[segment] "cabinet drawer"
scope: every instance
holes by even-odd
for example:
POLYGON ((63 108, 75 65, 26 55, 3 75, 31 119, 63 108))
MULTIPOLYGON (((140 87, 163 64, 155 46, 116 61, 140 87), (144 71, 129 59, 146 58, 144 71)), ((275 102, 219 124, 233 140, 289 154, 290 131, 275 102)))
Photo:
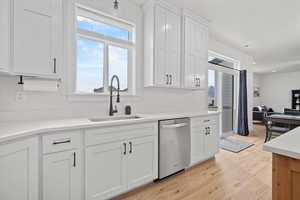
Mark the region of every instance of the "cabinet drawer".
POLYGON ((209 116, 211 117, 207 117, 202 120, 203 124, 217 124, 218 118, 217 116, 209 116))
POLYGON ((95 129, 89 129, 85 131, 85 145, 88 146, 106 143, 125 140, 129 138, 135 138, 144 136, 148 136, 157 135, 158 133, 158 124, 156 123, 148 123, 146 124, 129 125, 123 126, 106 127, 95 129))
POLYGON ((194 128, 201 128, 201 127, 210 125, 217 124, 218 120, 218 116, 209 116, 207 117, 192 118, 191 121, 191 127, 194 128))
POLYGON ((44 154, 51 153, 68 150, 79 148, 80 148, 81 142, 81 131, 73 131, 71 132, 63 132, 49 135, 45 136, 42 137, 43 151, 44 154))

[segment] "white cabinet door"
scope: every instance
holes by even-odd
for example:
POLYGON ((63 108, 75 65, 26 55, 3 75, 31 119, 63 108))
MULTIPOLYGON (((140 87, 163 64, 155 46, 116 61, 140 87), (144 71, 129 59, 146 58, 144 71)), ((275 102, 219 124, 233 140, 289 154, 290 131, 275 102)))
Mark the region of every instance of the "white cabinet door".
POLYGON ((167 15, 165 10, 159 6, 156 7, 155 18, 155 26, 156 24, 155 31, 155 60, 154 75, 154 77, 155 85, 158 86, 162 87, 167 86, 166 62, 166 25, 167 15))
POLYGON ((128 175, 127 173, 128 190, 132 189, 149 182, 155 179, 155 168, 157 164, 159 163, 155 162, 156 158, 154 154, 155 152, 155 141, 154 136, 150 136, 152 137, 146 137, 130 140, 129 139, 128 145, 128 149, 127 169, 128 175))
POLYGON ((200 52, 197 52, 195 47, 196 45, 196 41, 195 40, 196 36, 195 29, 197 25, 194 21, 187 17, 186 17, 184 22, 185 28, 185 75, 185 80, 184 81, 185 87, 189 87, 193 88, 196 87, 195 74, 196 76, 196 68, 198 57, 200 57, 196 55, 200 52))
POLYGON ((219 148, 219 135, 217 129, 218 131, 217 125, 214 124, 207 127, 208 128, 207 131, 205 130, 206 133, 205 138, 205 153, 207 157, 211 157, 215 155, 218 152, 219 148))
POLYGON ((194 164, 203 160, 206 159, 205 148, 204 141, 205 143, 205 136, 201 130, 192 130, 191 137, 191 164, 194 164))
POLYGON ((36 138, 26 140, 22 141, 4 145, 0 145, 0 199, 7 200, 39 200, 38 183, 38 177, 39 173, 38 162, 38 139, 36 138))
POLYGON ((9 55, 10 47, 9 49, 10 41, 10 0, 1 0, 0 3, 0 28, 1 26, 0 33, 0 71, 4 71, 6 72, 8 71, 9 63, 9 55))
POLYGON ((179 13, 178 9, 172 7, 158 2, 149 1, 144 8, 145 14, 145 21, 144 21, 146 33, 144 38, 145 42, 144 46, 145 58, 145 85, 153 87, 170 87, 179 88, 180 86, 181 75, 180 72, 181 51, 180 47, 181 37, 181 17, 179 13))
POLYGON ((208 28, 197 21, 185 15, 184 20, 184 38, 185 48, 184 59, 185 59, 184 64, 184 87, 189 88, 198 88, 203 89, 206 85, 205 83, 206 79, 208 56, 208 28))
POLYGON ((61 0, 19 0, 14 0, 14 58, 13 60, 14 70, 15 74, 33 75, 51 77, 57 77, 58 65, 60 61, 61 48, 59 44, 63 43, 60 40, 61 36, 62 12, 62 4, 61 0))
POLYGON ((168 11, 167 12, 167 20, 165 25, 166 29, 166 55, 165 59, 166 59, 167 74, 169 74, 169 86, 172 87, 180 87, 180 59, 181 53, 180 48, 181 24, 181 20, 180 16, 172 12, 168 11))
POLYGON ((115 142, 113 143, 105 144, 87 148, 86 151, 86 200, 97 200, 110 198, 126 190, 127 187, 126 182, 126 154, 128 153, 127 148, 127 144, 120 142, 115 142))
POLYGON ((191 121, 191 165, 198 163, 198 162, 206 160, 214 156, 219 150, 219 136, 218 121, 217 116, 209 116, 211 117, 192 118, 191 121))
POLYGON ((46 155, 44 156, 43 161, 43 200, 78 200, 82 199, 81 192, 82 188, 81 187, 82 180, 81 179, 81 156, 79 151, 68 151, 66 152, 57 153, 46 155))

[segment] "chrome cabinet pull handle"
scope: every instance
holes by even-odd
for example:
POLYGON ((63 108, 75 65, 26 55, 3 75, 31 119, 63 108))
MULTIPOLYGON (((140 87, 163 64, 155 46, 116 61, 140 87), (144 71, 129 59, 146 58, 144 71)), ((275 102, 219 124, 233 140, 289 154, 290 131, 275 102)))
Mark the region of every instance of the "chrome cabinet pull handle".
POLYGON ((55 141, 51 144, 55 145, 59 145, 62 144, 71 143, 71 140, 69 139, 61 141, 55 141))
POLYGON ((174 76, 170 75, 170 85, 172 85, 173 81, 173 77, 174 76))
POLYGON ((56 74, 57 72, 57 62, 56 58, 53 59, 54 67, 53 65, 54 69, 53 67, 53 73, 56 74))
POLYGON ((127 147, 126 143, 123 143, 124 149, 124 150, 123 154, 126 155, 127 154, 126 145, 127 147))
POLYGON ((131 155, 133 151, 132 150, 132 142, 129 142, 130 148, 129 152, 131 155))
POLYGON ((73 155, 73 167, 76 167, 76 152, 74 152, 73 155))
POLYGON ((197 80, 197 87, 200 87, 200 78, 195 79, 197 80))

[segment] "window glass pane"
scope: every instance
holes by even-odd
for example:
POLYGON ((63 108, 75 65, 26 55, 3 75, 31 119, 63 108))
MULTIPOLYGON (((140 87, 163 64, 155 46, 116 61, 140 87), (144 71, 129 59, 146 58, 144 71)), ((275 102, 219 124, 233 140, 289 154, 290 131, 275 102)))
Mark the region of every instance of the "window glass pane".
MULTIPOLYGON (((128 76, 128 49, 114 46, 109 46, 108 50, 109 52, 109 79, 110 81, 113 75, 117 75, 119 77, 120 81, 120 88, 122 92, 128 91, 128 86, 127 82, 128 76)), ((117 87, 115 84, 114 87, 117 87)))
POLYGON ((103 35, 108 36, 119 39, 128 41, 129 39, 129 31, 124 29, 119 28, 115 26, 110 25, 97 21, 87 18, 79 16, 77 16, 77 26, 78 28, 93 32, 95 32, 103 35))
POLYGON ((87 39, 81 37, 77 37, 77 76, 76 91, 79 92, 90 93, 94 93, 94 89, 98 88, 98 92, 103 92, 103 60, 104 44, 102 43, 87 39))
POLYGON ((208 102, 209 106, 216 106, 216 71, 214 70, 208 70, 208 102))

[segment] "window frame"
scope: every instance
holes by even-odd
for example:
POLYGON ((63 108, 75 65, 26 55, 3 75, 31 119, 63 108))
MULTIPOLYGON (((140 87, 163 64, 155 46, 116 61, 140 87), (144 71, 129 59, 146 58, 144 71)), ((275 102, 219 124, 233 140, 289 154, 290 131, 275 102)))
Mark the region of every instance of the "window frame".
MULTIPOLYGON (((103 43, 104 47, 103 56, 103 82, 104 92, 99 93, 95 93, 81 92, 77 91, 77 51, 75 51, 75 65, 73 87, 72 95, 85 96, 105 96, 109 95, 109 90, 108 90, 110 82, 109 77, 109 46, 112 46, 127 49, 128 51, 127 74, 127 85, 128 89, 126 92, 122 92, 122 95, 132 96, 136 95, 135 86, 135 55, 136 47, 135 32, 136 28, 135 25, 118 18, 105 14, 100 11, 78 4, 76 4, 75 9, 75 17, 74 21, 75 25, 75 42, 77 42, 77 38, 79 37, 90 40, 103 43), (102 34, 82 29, 77 26, 77 17, 79 16, 86 18, 119 28, 123 29, 128 31, 128 40, 124 40, 112 37, 102 34)), ((94 87, 97 88, 97 86, 94 87)))

